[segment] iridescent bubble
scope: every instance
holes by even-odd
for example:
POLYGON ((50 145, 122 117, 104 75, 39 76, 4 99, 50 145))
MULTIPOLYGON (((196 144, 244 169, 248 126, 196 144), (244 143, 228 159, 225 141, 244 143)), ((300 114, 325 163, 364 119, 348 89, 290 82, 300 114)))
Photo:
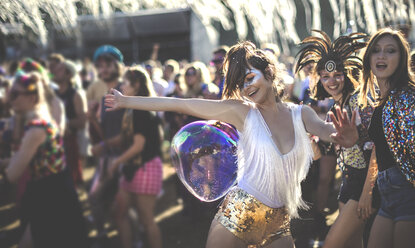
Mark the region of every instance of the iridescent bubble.
POLYGON ((172 140, 171 151, 172 162, 176 168, 176 171, 180 179, 187 189, 195 196, 202 201, 210 202, 218 199, 225 195, 228 191, 236 182, 237 170, 237 142, 239 137, 237 131, 229 124, 217 121, 196 121, 185 126, 179 130, 172 140))

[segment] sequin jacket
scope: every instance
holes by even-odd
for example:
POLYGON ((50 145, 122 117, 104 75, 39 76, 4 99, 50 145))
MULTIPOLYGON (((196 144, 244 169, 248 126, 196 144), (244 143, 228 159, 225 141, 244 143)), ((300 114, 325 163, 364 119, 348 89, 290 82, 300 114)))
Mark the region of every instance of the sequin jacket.
POLYGON ((415 185, 415 158, 414 143, 415 121, 415 89, 405 88, 398 90, 393 90, 390 95, 383 109, 382 120, 385 138, 394 157, 402 172, 408 181, 415 185))

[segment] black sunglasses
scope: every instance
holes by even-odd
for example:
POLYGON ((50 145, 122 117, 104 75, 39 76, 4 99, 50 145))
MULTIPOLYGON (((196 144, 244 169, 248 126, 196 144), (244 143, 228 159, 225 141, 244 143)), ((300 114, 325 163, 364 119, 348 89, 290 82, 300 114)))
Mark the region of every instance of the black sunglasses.
POLYGON ((196 71, 194 70, 188 70, 187 72, 186 70, 185 76, 192 76, 196 75, 196 71))

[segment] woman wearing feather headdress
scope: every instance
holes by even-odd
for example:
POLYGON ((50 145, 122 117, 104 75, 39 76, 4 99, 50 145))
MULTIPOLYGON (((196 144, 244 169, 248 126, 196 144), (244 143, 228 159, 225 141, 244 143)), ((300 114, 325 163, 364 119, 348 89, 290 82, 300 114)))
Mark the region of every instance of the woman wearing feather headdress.
POLYGON ((365 103, 366 93, 369 92, 376 97, 375 108, 369 129, 369 136, 374 142, 376 149, 375 153, 379 171, 377 181, 381 199, 381 205, 372 227, 369 239, 368 248, 393 248, 414 247, 415 239, 415 149, 414 145, 415 139, 415 79, 410 69, 409 54, 409 44, 399 31, 386 28, 378 31, 371 38, 363 56, 363 83, 361 102, 365 103), (374 91, 376 86, 379 91, 374 91))
POLYGON ((348 148, 341 147, 337 149, 338 155, 337 163, 342 171, 342 184, 339 194, 339 215, 329 232, 324 243, 324 247, 363 247, 362 239, 365 221, 378 205, 379 199, 377 191, 373 191, 374 173, 368 173, 371 152, 373 144, 369 140, 367 131, 373 110, 370 104, 362 105, 358 103, 359 93, 357 78, 362 66, 361 59, 354 55, 359 49, 365 47, 365 43, 360 40, 366 37, 363 33, 356 33, 340 37, 332 42, 325 32, 315 30, 322 37, 312 36, 305 38, 302 42, 303 47, 300 51, 298 62, 296 67, 297 71, 311 63, 315 63, 314 80, 315 82, 311 88, 312 97, 318 100, 322 100, 328 97, 334 98, 335 105, 345 109, 350 117, 353 111, 357 111, 356 125, 359 131, 359 142, 352 147, 348 148), (366 210, 360 213, 359 209, 366 210))

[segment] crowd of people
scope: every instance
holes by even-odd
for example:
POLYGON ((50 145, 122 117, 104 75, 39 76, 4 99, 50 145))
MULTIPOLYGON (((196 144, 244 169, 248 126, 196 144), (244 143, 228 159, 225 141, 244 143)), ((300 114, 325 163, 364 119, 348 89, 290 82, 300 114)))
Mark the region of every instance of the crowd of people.
POLYGON ((340 36, 332 41, 324 31, 316 31, 301 42, 297 58, 282 55, 274 44, 265 44, 259 48, 247 41, 229 47, 221 46, 213 51, 210 64, 196 61, 157 60, 157 48, 149 60, 126 65, 121 51, 111 44, 98 47, 91 60, 73 61, 57 53, 50 54, 45 60, 28 58, 7 64, 7 70, 0 70, 0 193, 16 188, 15 202, 20 214, 19 247, 90 247, 85 221, 92 221, 100 233, 106 233, 105 223, 111 222, 118 231, 120 247, 134 247, 136 229, 131 223, 131 208, 136 212, 149 247, 163 248, 161 230, 155 220, 155 208, 158 198, 163 192, 163 143, 170 141, 181 127, 196 120, 213 119, 230 123, 239 133, 237 183, 224 198, 212 204, 202 203, 190 194, 178 180, 177 186, 183 205, 183 213, 193 219, 202 211, 217 212, 211 224, 206 247, 295 247, 290 228, 290 219, 300 217, 299 210, 310 208, 313 215, 315 228, 328 230, 323 247, 411 247, 415 239, 415 168, 414 139, 415 126, 415 52, 410 53, 410 47, 402 32, 384 27, 371 36, 360 33, 340 36), (326 224, 327 202, 336 168, 342 171, 342 183, 338 196, 339 215, 330 229, 326 224), (78 188, 87 188, 92 217, 85 220, 77 192, 78 188), (312 195, 301 184, 313 169, 317 169, 316 192, 312 195), (91 183, 84 182, 83 167, 93 165, 96 170, 91 183))

